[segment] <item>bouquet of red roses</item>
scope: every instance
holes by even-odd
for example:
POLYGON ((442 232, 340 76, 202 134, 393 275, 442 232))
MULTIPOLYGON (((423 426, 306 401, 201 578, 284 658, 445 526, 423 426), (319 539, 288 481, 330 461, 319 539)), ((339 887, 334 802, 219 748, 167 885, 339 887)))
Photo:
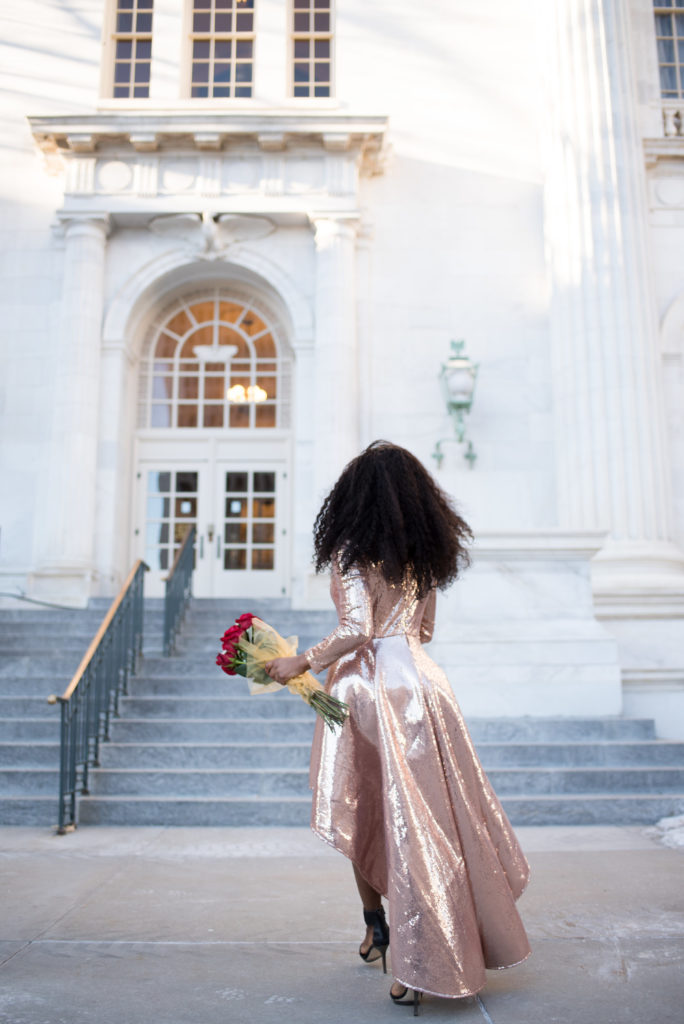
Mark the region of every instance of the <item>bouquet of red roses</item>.
MULTIPOLYGON (((264 665, 275 657, 296 655, 297 637, 283 638, 270 626, 252 614, 243 614, 236 619, 235 624, 226 631, 221 639, 222 651, 217 655, 216 663, 227 675, 240 675, 248 679, 250 693, 277 692, 283 687, 266 673, 264 665)), ((299 694, 323 719, 331 730, 344 723, 348 715, 348 706, 325 692, 322 686, 309 671, 288 681, 287 687, 291 692, 299 694)))

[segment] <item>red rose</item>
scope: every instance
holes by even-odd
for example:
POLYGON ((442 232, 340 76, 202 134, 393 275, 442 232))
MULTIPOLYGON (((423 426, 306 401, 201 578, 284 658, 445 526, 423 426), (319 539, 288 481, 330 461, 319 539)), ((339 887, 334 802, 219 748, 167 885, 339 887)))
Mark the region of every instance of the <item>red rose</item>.
POLYGON ((241 632, 244 632, 252 626, 252 622, 255 616, 250 613, 245 613, 240 616, 236 619, 236 623, 239 627, 241 632))
POLYGON ((227 674, 232 675, 236 675, 236 674, 232 666, 234 653, 230 654, 226 653, 218 653, 216 660, 216 664, 227 674))
POLYGON ((239 626, 233 625, 225 632, 221 640, 222 646, 226 649, 231 646, 234 646, 241 635, 242 631, 239 626))

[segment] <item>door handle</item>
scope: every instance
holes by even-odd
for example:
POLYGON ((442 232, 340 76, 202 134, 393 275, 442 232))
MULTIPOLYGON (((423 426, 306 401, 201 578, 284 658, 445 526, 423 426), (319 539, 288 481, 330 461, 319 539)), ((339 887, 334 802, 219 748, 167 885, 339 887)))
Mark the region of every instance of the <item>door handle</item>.
POLYGON ((220 559, 221 549, 221 542, 220 535, 217 535, 216 542, 217 540, 216 547, 216 557, 220 559))
POLYGON ((200 537, 199 555, 200 559, 204 557, 204 538, 202 534, 200 537))

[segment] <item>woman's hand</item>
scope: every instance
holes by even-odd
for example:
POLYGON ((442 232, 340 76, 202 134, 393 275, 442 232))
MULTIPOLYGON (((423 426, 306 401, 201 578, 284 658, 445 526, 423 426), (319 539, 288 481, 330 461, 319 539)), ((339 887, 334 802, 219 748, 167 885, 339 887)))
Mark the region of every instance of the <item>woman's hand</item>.
POLYGON ((276 658, 268 662, 264 666, 265 670, 269 676, 282 685, 286 685, 289 680, 303 673, 308 670, 309 666, 308 662, 303 654, 293 656, 276 658))

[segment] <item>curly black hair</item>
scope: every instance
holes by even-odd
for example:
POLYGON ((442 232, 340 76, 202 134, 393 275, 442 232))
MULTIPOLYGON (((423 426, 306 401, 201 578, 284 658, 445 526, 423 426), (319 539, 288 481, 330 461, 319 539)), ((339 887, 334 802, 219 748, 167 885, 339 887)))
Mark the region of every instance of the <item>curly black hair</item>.
POLYGON ((319 572, 337 558, 344 573, 353 565, 364 567, 376 564, 388 584, 400 584, 408 575, 414 579, 420 599, 434 587, 442 589, 452 582, 470 562, 466 544, 473 539, 471 530, 457 512, 452 502, 417 458, 405 449, 386 441, 377 440, 346 466, 318 513, 314 528, 315 567, 319 572))

